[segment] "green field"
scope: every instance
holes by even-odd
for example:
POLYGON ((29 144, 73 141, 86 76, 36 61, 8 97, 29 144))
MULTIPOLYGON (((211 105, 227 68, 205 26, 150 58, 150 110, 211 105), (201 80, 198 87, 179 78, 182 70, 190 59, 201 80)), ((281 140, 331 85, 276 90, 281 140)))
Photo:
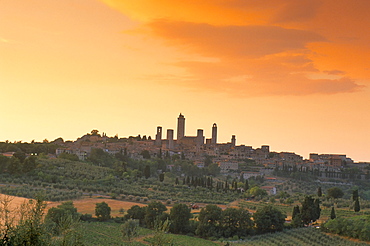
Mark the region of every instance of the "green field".
MULTIPOLYGON (((167 234, 168 235, 164 235, 174 244, 172 245, 181 246, 216 246, 221 245, 214 242, 207 240, 199 238, 187 236, 185 235, 167 234)), ((150 242, 150 238, 146 241, 150 242)))
MULTIPOLYGON (((299 245, 306 246, 368 246, 369 244, 362 242, 355 242, 342 237, 331 235, 324 233, 319 229, 313 228, 300 228, 298 229, 286 230, 282 232, 253 236, 243 241, 219 241, 215 242, 199 238, 182 235, 166 234, 165 236, 173 242, 173 245, 180 246, 211 246, 224 245, 228 242, 230 245, 241 246, 245 246, 249 245, 254 246, 295 246, 299 245)), ((94 222, 88 223, 86 222, 81 224, 80 231, 83 241, 86 246, 111 245, 128 245, 123 240, 120 231, 120 224, 116 223, 108 223, 94 222)), ((137 246, 146 245, 150 245, 151 238, 154 234, 154 231, 148 229, 140 228, 139 236, 133 240, 131 245, 137 246)))
POLYGON ((249 245, 254 246, 298 246, 296 245, 305 246, 333 246, 331 245, 340 246, 366 246, 370 245, 364 242, 359 242, 351 241, 342 237, 325 234, 316 228, 299 228, 276 233, 254 236, 249 239, 242 242, 235 242, 231 245, 245 246, 249 245))
MULTIPOLYGON (((103 222, 105 223, 95 222, 85 222, 80 225, 79 231, 82 236, 82 240, 86 246, 91 245, 124 245, 122 235, 120 229, 121 224, 115 223, 103 222)), ((140 228, 139 235, 142 236, 148 235, 152 233, 152 231, 144 228, 140 228)), ((142 245, 146 245, 138 242, 136 242, 133 245, 137 246, 142 245)))
MULTIPOLYGON (((120 229, 121 224, 116 223, 100 222, 85 222, 80 225, 79 231, 82 236, 82 240, 86 246, 110 245, 125 245, 128 243, 124 243, 120 229)), ((183 246, 216 246, 220 244, 210 241, 199 238, 182 235, 166 234, 165 236, 169 239, 173 241, 174 245, 183 246)), ((139 237, 134 239, 131 245, 138 246, 145 245, 149 245, 151 240, 149 239, 154 235, 154 231, 144 228, 140 228, 139 237)))

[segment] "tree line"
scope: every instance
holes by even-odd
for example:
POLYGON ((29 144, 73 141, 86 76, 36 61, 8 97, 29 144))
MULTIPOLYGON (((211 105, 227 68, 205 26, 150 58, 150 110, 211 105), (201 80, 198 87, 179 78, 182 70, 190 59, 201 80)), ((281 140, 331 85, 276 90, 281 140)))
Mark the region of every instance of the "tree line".
POLYGON ((178 234, 186 234, 195 235, 204 238, 209 238, 214 239, 222 237, 226 238, 235 237, 241 238, 258 233, 263 233, 279 231, 283 230, 286 216, 283 212, 274 207, 269 205, 257 210, 253 215, 248 210, 241 208, 230 208, 222 209, 215 205, 207 205, 201 209, 198 217, 194 217, 191 213, 191 208, 185 204, 176 204, 171 208, 169 213, 166 213, 167 209, 161 202, 150 202, 148 206, 142 207, 135 205, 130 208, 124 218, 127 220, 137 220, 139 225, 150 229, 154 229, 156 224, 163 223, 167 220, 169 221, 169 231, 178 234))

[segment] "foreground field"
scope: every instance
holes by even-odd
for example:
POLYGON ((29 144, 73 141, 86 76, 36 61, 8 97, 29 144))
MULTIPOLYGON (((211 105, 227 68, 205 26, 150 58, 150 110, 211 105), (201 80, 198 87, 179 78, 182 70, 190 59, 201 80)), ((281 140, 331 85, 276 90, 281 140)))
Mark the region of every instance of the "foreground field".
MULTIPOLYGON (((330 246, 334 245, 339 246, 368 246, 369 244, 362 242, 355 242, 342 237, 329 235, 322 232, 318 229, 314 228, 302 228, 298 229, 286 230, 283 232, 255 236, 243 241, 212 241, 199 238, 182 235, 166 234, 167 238, 172 240, 173 245, 182 246, 215 246, 224 245, 228 242, 230 245, 241 246, 245 246, 249 245, 254 246, 298 246, 330 246)), ((120 230, 120 224, 114 223, 104 223, 95 222, 91 223, 82 223, 80 229, 85 245, 103 246, 106 245, 125 245, 122 238, 120 230)), ((154 235, 154 231, 141 228, 138 237, 133 240, 131 245, 139 246, 144 245, 150 245, 150 238, 154 235)))
MULTIPOLYGON (((307 245, 335 245, 339 246, 344 245, 353 246, 370 245, 363 242, 356 242, 340 237, 326 234, 315 228, 301 228, 297 229, 287 230, 283 232, 250 237, 242 241, 227 241, 231 245, 238 245, 242 246, 247 245, 307 245)), ((78 230, 81 236, 81 240, 86 245, 125 245, 120 228, 122 224, 111 222, 82 222, 78 230)), ((103 201, 109 204, 112 209, 112 216, 123 216, 118 210, 123 209, 126 211, 134 205, 145 206, 148 204, 129 201, 115 200, 107 198, 98 197, 92 198, 87 197, 83 199, 73 201, 75 206, 80 213, 86 213, 95 214, 95 204, 103 201)), ((183 235, 167 234, 164 236, 172 241, 173 245, 192 246, 208 246, 225 245, 225 238, 220 241, 211 241, 183 235)), ((151 239, 156 233, 152 230, 140 228, 139 236, 133 239, 132 245, 140 246, 141 245, 150 245, 151 239)), ((2 199, 7 199, 11 210, 15 209, 29 199, 0 195, 2 199)), ((231 206, 237 207, 241 205, 249 209, 253 207, 255 209, 263 205, 255 202, 243 202, 240 204, 235 202, 228 205, 222 205, 223 208, 231 206)), ((47 209, 59 205, 59 202, 48 202, 47 209)), ((288 212, 288 206, 283 206, 282 210, 288 212)))
POLYGON ((299 228, 271 234, 266 234, 252 237, 245 241, 232 244, 232 245, 245 246, 249 245, 252 246, 278 246, 282 245, 287 246, 298 246, 296 245, 305 246, 330 246, 334 245, 339 246, 368 246, 369 244, 362 242, 357 242, 346 239, 342 237, 325 234, 318 229, 314 228, 299 228))
MULTIPOLYGON (((105 223, 93 222, 91 223, 82 223, 80 229, 79 229, 82 235, 83 241, 86 246, 97 246, 99 245, 103 246, 126 245, 123 241, 122 235, 120 231, 120 224, 114 223, 105 223)), ((189 246, 218 246, 221 244, 214 242, 210 241, 199 238, 191 237, 183 235, 168 234, 164 235, 169 239, 173 241, 174 245, 189 246)), ((150 238, 154 236, 154 231, 148 229, 140 228, 139 232, 139 236, 133 240, 131 245, 139 246, 144 245, 150 245, 150 238)))

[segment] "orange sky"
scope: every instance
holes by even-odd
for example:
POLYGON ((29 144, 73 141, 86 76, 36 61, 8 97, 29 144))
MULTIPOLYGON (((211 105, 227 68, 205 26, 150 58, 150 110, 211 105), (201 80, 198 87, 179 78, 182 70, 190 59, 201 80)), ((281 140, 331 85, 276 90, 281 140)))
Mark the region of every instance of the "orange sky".
POLYGON ((232 134, 237 135, 237 144, 246 144, 256 148, 264 144, 270 145, 272 150, 297 152, 307 158, 309 153, 343 153, 357 161, 370 161, 370 34, 367 29, 370 24, 370 0, 349 1, 319 0, 204 0, 200 1, 140 0, 65 0, 61 1, 39 0, 1 0, 0 5, 0 99, 2 108, 0 141, 25 141, 62 138, 72 140, 94 129, 122 137, 133 135, 155 135, 156 126, 161 125, 164 129, 176 127, 176 118, 180 112, 186 116, 186 135, 195 135, 198 128, 204 129, 206 137, 210 137, 212 123, 218 124, 220 142, 229 142, 232 134))

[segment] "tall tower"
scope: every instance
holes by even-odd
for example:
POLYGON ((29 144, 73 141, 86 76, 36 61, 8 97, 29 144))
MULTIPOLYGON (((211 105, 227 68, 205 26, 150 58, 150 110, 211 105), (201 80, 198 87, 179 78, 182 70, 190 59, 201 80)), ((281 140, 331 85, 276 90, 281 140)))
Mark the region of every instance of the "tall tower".
POLYGON ((167 140, 168 144, 167 147, 168 149, 172 149, 174 148, 174 144, 173 137, 174 133, 173 129, 167 129, 167 140))
POLYGON ((267 145, 262 145, 261 148, 262 151, 265 152, 269 153, 269 146, 267 145))
POLYGON ((202 146, 204 144, 204 140, 203 131, 202 129, 198 129, 197 131, 197 135, 196 142, 197 146, 202 146))
POLYGON ((235 147, 236 145, 236 136, 234 135, 232 135, 231 142, 232 147, 235 147))
POLYGON ((212 135, 211 144, 217 144, 217 126, 215 122, 212 127, 212 135))
POLYGON ((160 146, 161 146, 162 142, 162 127, 160 126, 157 127, 157 132, 155 141, 155 145, 160 146))
POLYGON ((178 116, 177 132, 177 140, 178 140, 182 139, 185 135, 185 118, 180 112, 179 118, 178 116))

